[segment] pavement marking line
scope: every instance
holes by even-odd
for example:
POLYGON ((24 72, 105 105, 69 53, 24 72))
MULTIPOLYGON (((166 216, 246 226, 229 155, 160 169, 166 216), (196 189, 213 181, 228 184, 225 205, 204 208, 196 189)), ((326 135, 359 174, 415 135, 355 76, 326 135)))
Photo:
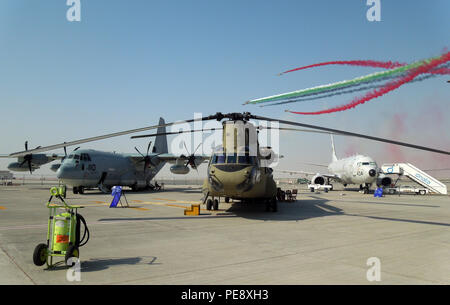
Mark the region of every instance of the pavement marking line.
POLYGON ((91 202, 97 203, 106 204, 106 202, 104 201, 93 201, 91 202))
POLYGON ((173 207, 184 208, 185 209, 190 207, 188 206, 184 206, 172 204, 164 204, 167 206, 173 207))
POLYGON ((145 208, 133 207, 129 207, 132 209, 144 211, 148 211, 150 209, 145 208))
POLYGON ((0 248, 12 262, 19 270, 21 270, 24 275, 35 285, 37 285, 37 284, 17 263, 12 256, 10 256, 8 252, 1 246, 0 247, 0 248))
POLYGON ((6 207, 0 206, 0 210, 6 210, 6 207))
POLYGON ((155 198, 150 198, 155 200, 170 201, 175 202, 179 200, 169 199, 155 198))

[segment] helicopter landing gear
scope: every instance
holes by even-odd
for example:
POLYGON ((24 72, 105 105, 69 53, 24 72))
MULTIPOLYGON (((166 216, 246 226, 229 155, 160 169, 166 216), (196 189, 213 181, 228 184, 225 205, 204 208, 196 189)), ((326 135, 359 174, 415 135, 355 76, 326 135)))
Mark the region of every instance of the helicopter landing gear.
POLYGON ((209 210, 218 210, 219 208, 219 201, 217 199, 211 200, 213 199, 208 199, 206 202, 206 209, 209 210))
POLYGON ((362 186, 364 185, 360 185, 360 191, 363 191, 364 194, 369 194, 370 190, 370 185, 365 184, 367 185, 362 186))
POLYGON ((211 210, 213 205, 213 201, 210 199, 208 199, 206 203, 206 208, 207 210, 211 210))
POLYGON ((265 201, 266 205, 266 211, 269 212, 277 212, 277 200, 276 198, 272 198, 265 201))

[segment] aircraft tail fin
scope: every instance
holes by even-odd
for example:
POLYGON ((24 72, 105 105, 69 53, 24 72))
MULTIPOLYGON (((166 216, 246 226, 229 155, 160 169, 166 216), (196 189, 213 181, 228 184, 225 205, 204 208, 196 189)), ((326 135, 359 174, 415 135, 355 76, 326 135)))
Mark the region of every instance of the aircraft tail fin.
MULTIPOLYGON (((153 149, 153 153, 168 153, 167 135, 158 135, 157 137, 156 135, 155 143, 153 149)), ((166 127, 164 126, 165 127, 160 127, 156 130, 158 134, 162 133, 166 133, 166 127)), ((165 124, 165 122, 163 118, 161 117, 160 116, 159 125, 165 124)))
POLYGON ((332 160, 333 162, 338 160, 338 157, 337 159, 335 148, 333 135, 331 134, 330 133, 331 138, 332 154, 332 160))

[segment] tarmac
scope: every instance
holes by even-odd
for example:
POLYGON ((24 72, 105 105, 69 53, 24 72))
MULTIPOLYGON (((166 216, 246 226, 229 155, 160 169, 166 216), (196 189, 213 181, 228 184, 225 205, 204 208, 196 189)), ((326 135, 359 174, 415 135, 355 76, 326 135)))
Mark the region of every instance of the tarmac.
POLYGON ((0 186, 0 284, 191 284, 202 285, 225 284, 410 284, 450 284, 450 196, 389 195, 379 198, 349 190, 337 190, 327 193, 312 193, 300 186, 297 201, 279 203, 277 213, 265 212, 264 205, 220 202, 219 211, 208 211, 202 208, 200 216, 184 216, 184 209, 194 203, 199 203, 202 195, 198 186, 167 186, 163 192, 126 192, 129 208, 108 208, 113 196, 95 191, 88 191, 83 195, 68 194, 66 200, 69 204, 85 206, 80 211, 88 223, 91 236, 88 244, 80 248, 81 266, 78 281, 66 276, 72 271, 61 262, 51 269, 33 265, 32 255, 36 245, 46 241, 48 210, 45 205, 49 197, 49 185, 26 185, 22 186, 0 186), (370 257, 379 261, 379 282, 367 275, 373 273, 370 257))

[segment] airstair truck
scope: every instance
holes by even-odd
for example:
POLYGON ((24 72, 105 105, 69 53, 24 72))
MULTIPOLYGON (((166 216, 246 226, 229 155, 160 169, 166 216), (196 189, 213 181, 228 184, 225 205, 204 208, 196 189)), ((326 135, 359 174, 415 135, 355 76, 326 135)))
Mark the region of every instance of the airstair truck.
POLYGON ((382 169, 383 173, 387 175, 394 174, 407 177, 428 190, 430 194, 431 193, 442 194, 447 195, 447 189, 446 185, 409 163, 395 163, 393 164, 383 164, 382 169))

